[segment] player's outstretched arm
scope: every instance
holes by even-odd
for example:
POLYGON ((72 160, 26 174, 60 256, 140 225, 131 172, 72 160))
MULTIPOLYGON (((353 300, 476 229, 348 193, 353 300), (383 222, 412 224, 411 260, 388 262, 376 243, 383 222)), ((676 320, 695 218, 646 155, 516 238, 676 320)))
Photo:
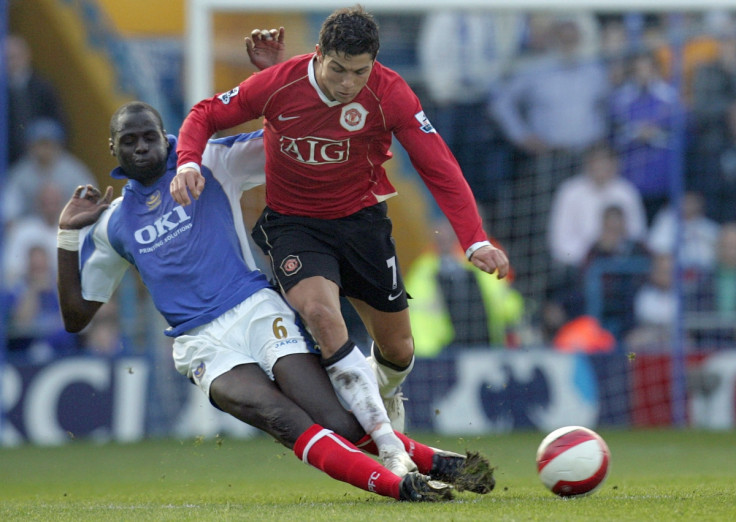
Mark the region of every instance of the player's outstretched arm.
POLYGON ((255 29, 251 32, 251 37, 245 37, 245 44, 247 53, 252 64, 260 70, 262 70, 285 60, 285 30, 283 26, 278 29, 265 30, 255 29))
POLYGON ((492 246, 483 246, 471 254, 470 260, 476 267, 490 274, 496 272, 499 279, 506 277, 509 270, 509 261, 505 253, 501 250, 492 246))
POLYGON ((81 278, 79 270, 78 241, 79 230, 96 222, 100 215, 109 205, 112 199, 112 187, 107 187, 104 195, 95 187, 88 185, 78 187, 60 214, 59 222, 58 257, 58 271, 57 282, 61 312, 66 330, 70 332, 79 332, 86 326, 103 303, 85 300, 82 296, 81 287, 81 278))

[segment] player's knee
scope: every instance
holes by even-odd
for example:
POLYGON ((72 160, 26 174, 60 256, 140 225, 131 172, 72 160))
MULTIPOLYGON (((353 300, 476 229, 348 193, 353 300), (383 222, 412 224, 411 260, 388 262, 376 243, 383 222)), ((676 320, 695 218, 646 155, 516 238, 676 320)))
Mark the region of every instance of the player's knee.
POLYGON ((331 329, 342 324, 343 320, 340 310, 320 302, 312 301, 305 304, 298 310, 300 314, 310 328, 319 329, 331 329))
POLYGON ((410 364, 414 355, 414 344, 412 335, 397 337, 393 338, 386 342, 377 344, 381 356, 386 360, 398 366, 406 366, 410 364))

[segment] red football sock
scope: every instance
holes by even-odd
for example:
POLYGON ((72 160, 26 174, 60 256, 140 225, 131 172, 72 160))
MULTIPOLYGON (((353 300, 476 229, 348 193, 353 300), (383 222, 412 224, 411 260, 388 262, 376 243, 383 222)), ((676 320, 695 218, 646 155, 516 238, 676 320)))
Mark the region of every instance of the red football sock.
POLYGON ((337 434, 316 424, 305 431, 297 440, 294 446, 294 453, 301 460, 323 471, 333 478, 348 483, 361 489, 399 500, 399 485, 402 479, 394 474, 370 457, 363 453, 351 443, 337 434))
MULTIPOLYGON (((419 472, 423 474, 427 474, 431 471, 432 465, 432 458, 435 452, 432 448, 416 441, 397 431, 395 433, 403 443, 407 452, 417 466, 419 472)), ((372 439, 368 434, 355 443, 357 447, 365 451, 374 455, 378 455, 378 449, 372 439)))

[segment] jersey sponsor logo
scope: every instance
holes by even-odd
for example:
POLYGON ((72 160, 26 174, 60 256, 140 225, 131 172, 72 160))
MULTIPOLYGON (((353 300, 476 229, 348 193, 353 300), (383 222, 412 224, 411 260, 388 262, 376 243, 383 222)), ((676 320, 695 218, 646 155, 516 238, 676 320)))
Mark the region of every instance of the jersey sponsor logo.
POLYGON ((277 119, 280 121, 286 121, 296 119, 300 117, 299 115, 293 116, 286 116, 282 114, 280 114, 277 119))
POLYGON ((162 200, 161 194, 159 190, 157 190, 146 199, 146 205, 149 210, 152 210, 156 208, 161 204, 162 200))
POLYGON ((428 134, 431 133, 436 133, 436 131, 432 125, 428 118, 422 110, 414 115, 415 119, 420 123, 420 128, 423 132, 428 134))
POLYGON ((368 113, 368 111, 359 103, 354 102, 346 105, 342 108, 340 119, 340 125, 345 129, 351 132, 360 130, 364 127, 368 113))
POLYGON ((302 268, 302 264, 300 258, 295 255, 290 255, 285 257, 280 266, 281 271, 287 276, 291 276, 295 274, 302 268))
POLYGON ((388 299, 389 301, 393 301, 400 297, 403 294, 404 290, 402 289, 396 294, 389 294, 388 299))
POLYGON ((235 97, 238 94, 239 90, 239 86, 238 86, 225 93, 220 94, 217 99, 220 99, 222 103, 226 105, 230 103, 231 99, 235 97))
POLYGON ((298 162, 313 165, 331 164, 344 162, 348 160, 349 154, 350 140, 333 140, 315 137, 291 138, 283 135, 280 139, 281 148, 281 152, 298 162))
POLYGON ((160 239, 162 243, 174 238, 178 234, 191 227, 191 223, 183 225, 192 218, 186 214, 185 210, 182 206, 178 205, 170 211, 153 221, 153 223, 140 228, 134 232, 135 239, 139 244, 146 245, 150 245, 160 239))

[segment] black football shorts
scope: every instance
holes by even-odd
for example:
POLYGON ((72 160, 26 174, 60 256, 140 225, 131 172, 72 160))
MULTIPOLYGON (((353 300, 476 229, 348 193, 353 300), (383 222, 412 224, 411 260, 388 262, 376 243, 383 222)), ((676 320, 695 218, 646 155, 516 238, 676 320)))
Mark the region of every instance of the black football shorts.
POLYGON ((266 207, 253 229, 252 236, 257 245, 270 257, 274 275, 285 293, 304 278, 321 276, 334 282, 340 287, 342 295, 358 299, 381 311, 394 312, 407 308, 407 296, 401 275, 392 233, 392 224, 387 214, 387 206, 385 202, 363 209, 347 217, 330 220, 280 214, 266 207))

